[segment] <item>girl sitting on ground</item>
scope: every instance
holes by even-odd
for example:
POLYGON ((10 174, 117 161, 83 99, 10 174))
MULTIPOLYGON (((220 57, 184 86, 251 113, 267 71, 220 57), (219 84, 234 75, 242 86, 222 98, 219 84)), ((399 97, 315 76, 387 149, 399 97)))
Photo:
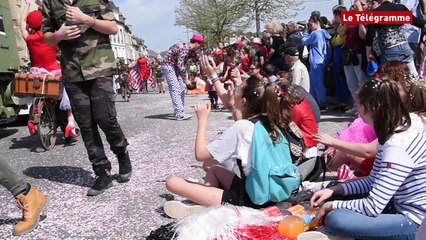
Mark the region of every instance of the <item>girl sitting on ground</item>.
POLYGON ((316 218, 325 217, 326 230, 334 235, 345 236, 360 239, 415 239, 416 232, 426 213, 426 197, 424 193, 426 173, 426 137, 412 125, 414 115, 410 114, 405 103, 400 97, 398 84, 392 81, 373 80, 366 83, 359 91, 356 103, 359 113, 363 121, 373 126, 378 138, 379 145, 373 168, 369 176, 335 186, 316 192, 311 199, 312 208, 321 206, 316 218), (339 200, 324 202, 332 197, 340 195, 352 200, 343 201, 339 200), (388 211, 387 204, 394 206, 395 211, 388 211))
MULTIPOLYGON (((330 158, 327 168, 331 171, 338 171, 338 179, 343 180, 352 179, 358 177, 368 176, 372 168, 377 150, 378 142, 374 131, 371 126, 365 123, 358 117, 349 127, 340 133, 337 139, 323 133, 318 134, 315 139, 321 143, 328 146, 327 150, 323 153, 325 158, 330 158)), ((391 61, 382 65, 380 69, 380 74, 383 80, 396 82, 399 88, 399 93, 406 106, 407 110, 412 113, 419 113, 421 118, 426 110, 425 96, 424 91, 425 89, 423 81, 412 81, 417 79, 408 78, 409 70, 405 63, 397 61, 391 61)), ((414 120, 413 124, 419 132, 423 132, 424 124, 419 117, 413 116, 414 120)))
MULTIPOLYGON (((287 132, 291 118, 291 107, 280 95, 279 87, 272 83, 264 85, 263 81, 253 76, 243 82, 236 92, 235 101, 235 106, 242 114, 242 119, 234 122, 217 140, 207 144, 206 135, 206 129, 211 107, 209 103, 202 102, 197 104, 195 109, 198 120, 198 127, 195 146, 195 156, 198 161, 205 163, 216 161, 220 163, 231 161, 235 163, 231 171, 220 165, 213 165, 207 172, 204 185, 189 182, 182 178, 173 176, 167 180, 166 186, 169 191, 186 198, 198 204, 205 206, 220 205, 224 203, 247 206, 255 208, 264 207, 253 203, 244 189, 245 183, 241 178, 241 174, 238 166, 235 162, 240 158, 244 175, 249 176, 251 169, 251 146, 253 135, 254 125, 253 121, 258 120, 270 129, 271 139, 278 131, 287 132)), ((191 213, 192 208, 177 201, 169 201, 164 206, 165 213, 175 218, 181 218, 191 213)), ((286 139, 277 144, 283 144, 287 143, 286 139)), ((291 164, 290 154, 287 155, 291 164)))

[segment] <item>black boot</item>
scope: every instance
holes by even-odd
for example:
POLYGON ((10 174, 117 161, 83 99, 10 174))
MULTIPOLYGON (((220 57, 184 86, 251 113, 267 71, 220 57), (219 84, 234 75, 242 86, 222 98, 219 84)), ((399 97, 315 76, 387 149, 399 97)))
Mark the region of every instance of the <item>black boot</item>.
POLYGON ((131 163, 127 149, 121 153, 117 154, 117 157, 119 165, 119 177, 118 182, 128 182, 130 179, 132 172, 132 167, 131 163))
POLYGON ((94 168, 96 175, 95 184, 88 190, 87 195, 88 196, 96 196, 103 193, 108 188, 112 187, 112 179, 110 171, 111 170, 104 165, 99 165, 101 166, 94 166, 94 168))

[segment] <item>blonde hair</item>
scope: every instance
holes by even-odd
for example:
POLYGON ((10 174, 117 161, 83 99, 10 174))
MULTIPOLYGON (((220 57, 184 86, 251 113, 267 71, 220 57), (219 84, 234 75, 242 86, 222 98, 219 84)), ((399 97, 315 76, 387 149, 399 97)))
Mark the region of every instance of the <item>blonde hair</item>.
POLYGON ((277 20, 272 20, 268 22, 265 27, 267 32, 271 34, 279 34, 284 30, 282 24, 277 20))

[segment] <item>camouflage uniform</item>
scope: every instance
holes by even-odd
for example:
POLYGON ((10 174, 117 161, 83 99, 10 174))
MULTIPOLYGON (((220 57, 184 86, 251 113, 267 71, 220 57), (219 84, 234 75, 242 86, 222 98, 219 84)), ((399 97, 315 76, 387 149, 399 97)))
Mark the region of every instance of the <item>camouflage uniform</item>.
MULTIPOLYGON (((111 149, 117 156, 122 156, 126 149, 128 143, 116 118, 117 114, 115 108, 112 76, 116 70, 115 67, 116 63, 108 35, 102 34, 91 28, 81 24, 82 35, 78 38, 66 41, 61 41, 58 45, 61 52, 62 80, 69 96, 76 120, 81 130, 82 137, 95 172, 98 176, 107 170, 111 170, 111 165, 105 154, 101 137, 98 130, 98 125, 105 134, 111 149)), ((54 32, 60 28, 65 21, 66 8, 69 4, 68 0, 43 0, 43 32, 54 32)), ((82 12, 98 19, 115 21, 114 15, 109 6, 102 0, 74 0, 72 6, 81 8, 82 12)))
POLYGON ((117 68, 118 72, 120 86, 121 90, 121 94, 123 98, 124 101, 130 101, 130 97, 132 92, 132 88, 130 86, 130 81, 129 74, 130 70, 128 64, 125 64, 124 61, 119 61, 117 68))

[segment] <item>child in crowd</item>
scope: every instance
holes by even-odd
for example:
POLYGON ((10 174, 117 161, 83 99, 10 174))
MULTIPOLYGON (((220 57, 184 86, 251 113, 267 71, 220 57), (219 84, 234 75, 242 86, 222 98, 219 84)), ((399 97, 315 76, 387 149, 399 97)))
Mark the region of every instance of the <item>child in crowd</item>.
POLYGON ((317 146, 318 142, 314 139, 314 135, 318 134, 318 128, 316 120, 313 112, 307 99, 294 88, 293 86, 284 84, 282 88, 284 92, 284 98, 292 108, 292 119, 296 124, 302 132, 306 148, 303 156, 307 158, 318 157, 318 151, 317 146))
POLYGON ((322 205, 317 216, 319 218, 325 216, 325 222, 326 230, 334 235, 342 235, 355 238, 382 239, 415 239, 416 232, 426 213, 426 196, 424 192, 426 172, 426 137, 415 128, 413 122, 418 114, 410 114, 405 103, 402 99, 399 92, 400 85, 393 81, 372 80, 366 83, 359 91, 356 103, 360 115, 364 122, 372 125, 377 135, 379 144, 373 169, 369 176, 335 186, 316 192, 311 199, 312 208, 322 205), (342 201, 338 200, 323 202, 337 195, 345 196, 354 200, 342 201), (385 207, 390 204, 395 207, 396 212, 387 212, 385 207))
MULTIPOLYGON (((277 141, 278 131, 284 132, 288 130, 288 126, 291 120, 291 107, 282 97, 279 87, 272 83, 264 85, 263 81, 253 76, 242 83, 236 93, 234 107, 240 110, 242 114, 242 119, 237 121, 222 134, 220 138, 210 143, 206 142, 206 130, 208 119, 211 109, 210 104, 201 102, 195 108, 198 120, 198 127, 195 148, 195 156, 197 160, 206 163, 216 160, 220 163, 227 161, 235 161, 240 158, 244 176, 250 175, 252 158, 251 160, 250 148, 253 136, 254 120, 260 120, 269 130, 272 140, 277 141)), ((169 191, 184 197, 198 204, 206 206, 219 205, 225 203, 247 206, 257 208, 263 207, 253 203, 244 189, 245 183, 242 179, 240 171, 236 163, 231 171, 220 165, 213 165, 207 172, 204 185, 189 182, 182 178, 178 177, 171 177, 166 181, 166 186, 169 191)), ((164 206, 164 210, 170 217, 181 218, 191 213, 191 208, 176 201, 169 201, 164 206)), ((277 144, 286 144, 287 140, 281 139, 277 144)), ((291 161, 290 153, 287 160, 291 161)))

